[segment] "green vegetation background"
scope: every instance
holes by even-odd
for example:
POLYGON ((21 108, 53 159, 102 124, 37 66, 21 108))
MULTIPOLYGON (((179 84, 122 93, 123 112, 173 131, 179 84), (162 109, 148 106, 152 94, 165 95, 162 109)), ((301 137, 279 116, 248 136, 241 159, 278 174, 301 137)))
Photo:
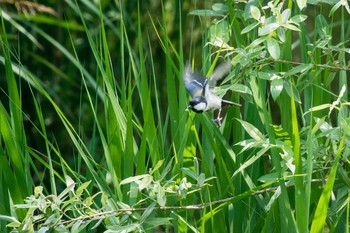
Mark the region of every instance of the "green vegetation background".
POLYGON ((350 19, 350 10, 348 1, 250 1, 89 1, 18 1, 2 0, 0 4, 1 15, 0 94, 0 231, 84 232, 283 232, 349 232, 349 140, 350 124, 348 94, 350 19), (218 128, 211 119, 211 113, 199 114, 185 111, 189 98, 184 87, 182 74, 185 62, 190 60, 194 67, 208 76, 222 60, 232 61, 232 71, 217 91, 233 101, 242 103, 242 107, 225 109, 225 118, 222 126, 218 128))

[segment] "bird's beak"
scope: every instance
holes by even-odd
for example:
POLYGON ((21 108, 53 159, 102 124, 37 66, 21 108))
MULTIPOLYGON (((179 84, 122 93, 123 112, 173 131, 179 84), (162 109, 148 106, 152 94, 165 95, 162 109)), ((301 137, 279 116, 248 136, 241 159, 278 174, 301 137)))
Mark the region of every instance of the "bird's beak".
POLYGON ((189 111, 191 106, 190 104, 185 110, 185 111, 189 111))

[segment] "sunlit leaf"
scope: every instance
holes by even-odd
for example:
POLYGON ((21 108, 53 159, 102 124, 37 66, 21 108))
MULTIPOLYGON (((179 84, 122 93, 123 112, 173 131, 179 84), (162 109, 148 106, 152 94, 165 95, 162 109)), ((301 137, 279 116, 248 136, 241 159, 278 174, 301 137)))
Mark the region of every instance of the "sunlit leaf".
POLYGON ((300 10, 302 10, 306 7, 307 3, 307 0, 297 0, 297 4, 300 10))
POLYGON ((280 48, 278 42, 274 38, 270 37, 267 40, 267 47, 268 51, 272 58, 276 59, 276 60, 280 58, 280 48))
POLYGON ((241 32, 243 34, 244 34, 252 30, 257 27, 260 23, 261 22, 255 22, 245 27, 241 32))
POLYGON ((257 6, 251 5, 250 8, 250 13, 253 18, 258 21, 260 20, 261 14, 259 8, 255 7, 257 6))
POLYGON ((125 179, 120 182, 120 185, 122 185, 133 182, 137 182, 137 183, 141 180, 148 177, 152 177, 151 175, 147 174, 142 174, 144 175, 140 175, 131 177, 125 179))
POLYGON ((268 24, 259 28, 258 32, 259 36, 267 35, 272 32, 276 30, 280 25, 277 23, 272 23, 268 24))
POLYGON ((283 89, 283 79, 274 79, 276 80, 272 80, 271 85, 271 95, 275 101, 276 101, 283 89))
POLYGON ((281 17, 282 15, 282 23, 286 23, 290 17, 291 13, 291 10, 290 9, 286 9, 282 12, 281 17))
POLYGON ((286 29, 283 27, 279 27, 277 30, 277 34, 279 39, 280 39, 281 42, 285 42, 286 38, 286 29))
POLYGON ((254 139, 258 141, 264 140, 264 136, 263 135, 256 127, 249 123, 245 121, 238 119, 238 120, 242 125, 247 133, 254 139))
POLYGON ((300 15, 296 15, 291 18, 290 19, 291 22, 297 23, 304 22, 307 18, 307 16, 302 14, 298 14, 300 15))
POLYGON ((288 29, 292 30, 293 31, 298 31, 299 33, 300 29, 299 28, 292 24, 284 24, 283 26, 288 29))

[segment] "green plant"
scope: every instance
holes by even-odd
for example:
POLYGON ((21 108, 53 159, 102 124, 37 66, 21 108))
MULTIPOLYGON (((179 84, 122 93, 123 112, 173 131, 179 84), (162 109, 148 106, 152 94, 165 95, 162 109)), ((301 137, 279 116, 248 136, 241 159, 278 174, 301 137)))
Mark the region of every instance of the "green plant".
POLYGON ((58 14, 42 14, 26 15, 2 7, 1 48, 0 61, 4 70, 1 74, 0 135, 0 231, 21 230, 94 231, 112 231, 241 232, 323 232, 348 232, 349 206, 349 111, 347 75, 349 71, 348 27, 348 1, 273 1, 228 1, 214 4, 198 2, 197 7, 186 2, 154 1, 148 5, 140 1, 138 5, 119 1, 102 1, 98 4, 87 0, 72 1, 66 0, 64 21, 58 14), (185 61, 190 60, 206 74, 210 74, 222 59, 231 61, 233 69, 216 92, 244 105, 241 109, 227 108, 222 127, 218 128, 211 120, 211 113, 197 114, 185 111, 188 100, 182 77, 185 61))

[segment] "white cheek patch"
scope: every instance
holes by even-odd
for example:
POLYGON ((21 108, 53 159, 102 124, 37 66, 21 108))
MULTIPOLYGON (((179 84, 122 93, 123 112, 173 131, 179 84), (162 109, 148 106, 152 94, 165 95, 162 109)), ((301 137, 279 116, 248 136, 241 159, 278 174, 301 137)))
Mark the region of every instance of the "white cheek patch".
POLYGON ((206 105, 203 101, 203 103, 196 104, 194 107, 197 111, 204 111, 206 109, 206 105))

